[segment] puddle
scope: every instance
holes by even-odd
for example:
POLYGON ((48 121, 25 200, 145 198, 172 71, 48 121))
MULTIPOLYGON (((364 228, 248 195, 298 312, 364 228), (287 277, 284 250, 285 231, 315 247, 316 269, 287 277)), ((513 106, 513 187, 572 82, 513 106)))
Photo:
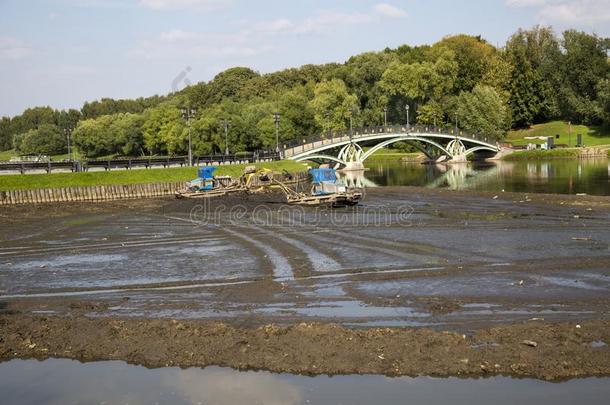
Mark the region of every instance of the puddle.
POLYGON ((263 372, 243 372, 218 367, 182 369, 176 368, 149 369, 116 361, 83 364, 75 361, 51 359, 44 362, 16 360, 0 364, 0 390, 3 403, 20 404, 155 404, 264 404, 268 405, 317 404, 393 404, 402 403, 451 404, 455 405, 476 403, 557 405, 574 403, 605 404, 610 394, 610 378, 588 378, 559 383, 501 377, 472 380, 453 378, 443 379, 423 377, 413 378, 392 378, 366 375, 362 376, 309 377, 263 372))
POLYGON ((608 346, 607 343, 601 340, 597 340, 590 343, 590 346, 593 348, 604 348, 608 346))
POLYGON ((306 306, 300 307, 290 303, 266 305, 266 307, 254 310, 257 312, 272 314, 279 312, 294 314, 307 317, 338 318, 401 318, 405 317, 422 318, 429 317, 429 314, 418 312, 411 308, 407 307, 382 307, 362 304, 364 303, 354 300, 337 300, 335 301, 325 301, 313 303, 306 306))

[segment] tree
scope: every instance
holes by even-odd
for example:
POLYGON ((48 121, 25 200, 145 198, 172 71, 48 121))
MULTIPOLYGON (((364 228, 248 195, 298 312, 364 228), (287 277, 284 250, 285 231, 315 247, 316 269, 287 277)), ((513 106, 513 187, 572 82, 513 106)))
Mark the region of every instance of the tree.
POLYGON ((597 110, 601 119, 603 125, 610 128, 610 78, 606 78, 599 81, 597 85, 597 92, 598 96, 597 105, 597 110))
POLYGON ((442 126, 444 123, 444 119, 445 115, 441 104, 437 102, 431 102, 431 103, 420 106, 417 112, 416 118, 418 123, 424 125, 433 125, 442 126))
POLYGON ((64 153, 67 149, 67 144, 65 136, 59 128, 53 124, 40 124, 37 129, 32 129, 15 137, 14 146, 19 153, 26 155, 50 155, 64 153))
POLYGON ((6 117, 2 117, 0 120, 0 151, 11 149, 13 145, 13 135, 11 126, 11 122, 10 118, 6 117))
POLYGON ((133 156, 144 155, 144 143, 142 127, 144 123, 144 118, 141 114, 121 113, 122 114, 117 114, 109 129, 116 139, 117 146, 120 146, 120 153, 126 156, 133 156))
POLYGON ((564 31, 562 43, 565 53, 561 67, 561 74, 564 79, 561 88, 561 108, 563 116, 571 121, 592 124, 600 122, 599 112, 596 108, 595 101, 598 97, 598 84, 600 80, 606 78, 610 72, 606 47, 606 40, 600 38, 595 35, 591 35, 573 30, 564 31))
POLYGON ((437 59, 436 54, 445 50, 451 51, 457 64, 457 71, 455 77, 455 91, 458 93, 462 91, 471 91, 475 86, 481 82, 483 78, 488 72, 494 62, 499 56, 495 48, 479 36, 472 36, 461 34, 444 38, 432 46, 429 52, 429 57, 433 60, 437 59))
POLYGON ((334 79, 329 81, 323 81, 315 86, 314 97, 310 104, 313 110, 316 123, 323 131, 338 130, 345 130, 348 126, 350 116, 354 121, 354 126, 357 126, 358 98, 354 95, 349 93, 347 87, 343 81, 339 79, 334 79))
POLYGON ((512 125, 516 127, 529 126, 536 122, 547 120, 557 115, 557 93, 552 89, 557 88, 556 80, 552 75, 551 65, 555 64, 555 71, 559 62, 558 46, 550 29, 536 27, 529 31, 520 30, 509 39, 506 48, 506 59, 512 66, 512 70, 508 89, 510 94, 509 101, 513 120, 512 125))
POLYGON ((397 62, 391 64, 384 73, 380 84, 383 89, 391 95, 400 95, 419 103, 423 103, 433 100, 437 100, 441 98, 446 94, 450 93, 453 88, 455 82, 457 71, 457 64, 452 58, 452 54, 448 52, 434 62, 426 62, 410 64, 405 64, 397 62))
POLYGON ((499 95, 492 87, 481 85, 476 85, 472 92, 462 92, 458 99, 458 115, 461 127, 474 134, 485 136, 490 141, 503 139, 510 126, 510 117, 508 109, 499 95))
POLYGON ((188 129, 183 119, 179 108, 171 104, 162 104, 162 105, 146 111, 144 115, 144 123, 142 128, 144 144, 149 153, 154 154, 171 155, 182 154, 186 152, 188 148, 188 129))

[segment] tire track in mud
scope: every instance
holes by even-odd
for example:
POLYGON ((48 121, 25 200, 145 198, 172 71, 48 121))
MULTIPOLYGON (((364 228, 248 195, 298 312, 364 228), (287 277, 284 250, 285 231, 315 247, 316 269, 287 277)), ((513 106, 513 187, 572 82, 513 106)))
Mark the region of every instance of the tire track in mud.
POLYGON ((96 244, 65 245, 53 247, 38 247, 34 248, 30 247, 20 247, 20 246, 8 248, 14 250, 0 251, 0 257, 7 258, 25 256, 33 256, 51 253, 63 253, 75 251, 100 250, 127 249, 137 247, 160 246, 184 243, 205 242, 217 242, 227 239, 225 238, 206 236, 191 236, 187 237, 139 239, 133 242, 128 241, 96 244))
MULTIPOLYGON (((336 271, 341 269, 342 265, 328 254, 323 252, 321 249, 317 249, 311 246, 312 239, 307 238, 307 243, 302 240, 306 239, 302 237, 299 240, 288 235, 290 233, 282 232, 274 232, 263 227, 257 227, 256 231, 270 236, 276 238, 283 243, 286 243, 293 246, 301 251, 306 255, 311 267, 311 272, 318 272, 322 270, 329 271, 336 271)), ((301 233, 297 231, 293 235, 300 235, 301 233)))
POLYGON ((287 257, 282 254, 277 250, 264 242, 227 227, 223 227, 222 231, 244 241, 253 246, 257 249, 265 253, 264 257, 269 261, 273 270, 273 278, 276 279, 290 280, 294 279, 294 270, 287 257))
POLYGON ((115 294, 121 294, 133 292, 175 291, 236 286, 272 281, 279 282, 298 280, 296 281, 321 280, 327 279, 332 280, 354 277, 362 277, 397 274, 415 274, 422 272, 445 271, 446 267, 439 266, 435 267, 430 267, 396 268, 381 270, 371 269, 350 269, 343 272, 313 275, 295 278, 277 278, 271 280, 265 276, 255 278, 243 279, 227 279, 215 281, 192 281, 188 283, 181 282, 177 283, 153 284, 149 285, 143 284, 118 286, 110 288, 93 288, 85 289, 53 290, 46 292, 27 292, 16 294, 0 295, 0 299, 6 300, 13 299, 41 298, 64 297, 75 297, 92 295, 115 294))
MULTIPOLYGON (((295 273, 302 277, 302 264, 307 258, 303 256, 304 252, 297 248, 292 244, 288 244, 293 253, 293 257, 284 253, 277 249, 278 241, 274 233, 267 233, 267 242, 264 238, 257 237, 256 233, 261 228, 252 226, 242 226, 234 224, 227 224, 226 226, 218 227, 217 230, 228 234, 246 243, 250 246, 260 251, 262 254, 253 256, 259 257, 263 257, 269 264, 272 269, 273 281, 289 281, 295 279, 295 273)), ((182 222, 188 222, 194 225, 192 221, 187 219, 174 216, 164 216, 167 218, 182 222)), ((263 271, 265 266, 261 266, 263 271)), ((280 242, 285 242, 281 239, 280 242)))

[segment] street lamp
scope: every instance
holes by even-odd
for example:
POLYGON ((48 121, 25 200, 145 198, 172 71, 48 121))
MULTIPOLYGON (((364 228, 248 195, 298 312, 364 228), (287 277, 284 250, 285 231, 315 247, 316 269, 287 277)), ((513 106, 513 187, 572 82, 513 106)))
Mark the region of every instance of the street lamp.
POLYGON ((349 131, 349 135, 350 143, 352 142, 353 136, 353 116, 355 113, 355 111, 352 107, 349 111, 349 120, 350 124, 349 131))
POLYGON ((67 138, 68 159, 70 161, 72 161, 71 154, 71 134, 72 130, 70 128, 66 128, 65 127, 64 132, 67 138))
POLYGON ((279 112, 274 112, 273 115, 275 124, 276 134, 276 153, 279 153, 279 130, 280 120, 281 116, 279 112))
POLYGON ((407 103, 405 107, 407 115, 407 129, 411 128, 410 127, 409 113, 410 107, 408 103, 407 103))
POLYGON ((191 119, 194 118, 196 113, 197 113, 196 109, 190 108, 191 107, 181 108, 182 117, 187 121, 188 129, 188 161, 189 167, 193 165, 192 147, 191 124, 191 119))
POLYGON ((222 118, 222 123, 224 128, 225 138, 225 155, 228 155, 229 153, 228 142, 228 130, 231 124, 231 120, 223 119, 222 118))
POLYGON ((455 112, 455 138, 457 144, 458 138, 458 112, 455 112))
POLYGON ((387 116, 388 108, 386 107, 385 106, 383 110, 384 112, 384 126, 387 127, 387 116))

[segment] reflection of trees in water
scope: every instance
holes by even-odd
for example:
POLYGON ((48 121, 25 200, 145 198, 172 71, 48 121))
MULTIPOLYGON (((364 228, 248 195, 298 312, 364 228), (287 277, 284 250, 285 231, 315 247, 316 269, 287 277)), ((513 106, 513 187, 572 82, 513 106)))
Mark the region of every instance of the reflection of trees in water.
POLYGON ((610 195, 610 166, 607 160, 586 159, 582 160, 524 161, 471 162, 466 164, 426 165, 396 162, 383 162, 370 164, 371 170, 364 175, 379 185, 397 186, 408 185, 412 186, 445 187, 453 189, 502 190, 520 192, 536 192, 569 194, 584 193, 599 195, 610 195))

